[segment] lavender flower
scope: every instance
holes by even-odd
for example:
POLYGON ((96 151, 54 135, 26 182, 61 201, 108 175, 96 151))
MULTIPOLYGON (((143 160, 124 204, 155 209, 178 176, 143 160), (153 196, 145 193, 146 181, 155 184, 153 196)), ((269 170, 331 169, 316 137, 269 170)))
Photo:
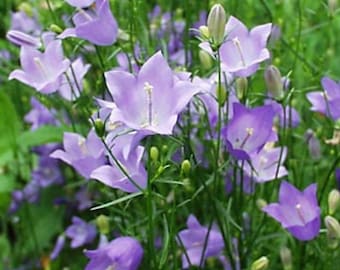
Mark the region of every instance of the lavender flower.
POLYGON ((95 0, 65 0, 67 3, 75 7, 81 8, 90 6, 95 0))
POLYGON ((53 152, 50 156, 54 158, 57 158, 62 160, 76 169, 79 174, 88 179, 93 170, 99 167, 105 163, 104 150, 104 146, 93 130, 91 130, 88 135, 86 139, 80 135, 75 133, 71 133, 65 132, 63 142, 64 150, 57 150, 53 152))
POLYGON ((67 236, 72 239, 71 246, 73 248, 77 248, 84 245, 92 242, 96 236, 97 233, 96 228, 94 225, 86 223, 86 222, 78 217, 74 216, 72 219, 73 224, 69 226, 66 230, 66 236, 67 236))
POLYGON ((36 16, 30 16, 25 13, 26 12, 20 11, 11 14, 11 24, 10 29, 12 30, 16 30, 29 34, 37 35, 41 32, 41 27, 37 20, 36 16))
POLYGON ((26 122, 31 124, 31 130, 34 130, 38 128, 43 125, 55 125, 57 122, 54 115, 54 112, 49 110, 36 99, 32 97, 30 102, 32 107, 31 111, 27 114, 26 113, 25 118, 24 118, 26 122))
POLYGON ((39 39, 32 36, 23 32, 16 30, 11 30, 7 32, 6 37, 9 41, 16 45, 21 46, 29 46, 34 48, 38 48, 42 45, 39 39))
POLYGON ((65 236, 66 235, 63 234, 59 235, 55 244, 54 248, 49 257, 50 257, 51 260, 55 260, 59 255, 65 244, 65 236))
POLYGON ((200 224, 194 215, 190 215, 187 221, 187 225, 188 229, 183 230, 179 232, 178 237, 181 240, 178 242, 182 243, 186 251, 187 256, 184 253, 182 256, 182 268, 187 269, 191 265, 200 266, 201 258, 203 255, 203 262, 209 257, 215 256, 219 256, 222 251, 224 247, 223 239, 221 233, 217 230, 213 228, 210 231, 207 242, 205 253, 203 254, 205 240, 207 236, 208 229, 200 224), (190 263, 187 258, 188 256, 190 263))
POLYGON ((311 92, 307 94, 307 98, 312 104, 311 110, 319 112, 324 114, 330 117, 334 120, 340 119, 340 84, 334 81, 327 77, 323 77, 321 81, 322 86, 325 91, 311 92))
POLYGON ((123 71, 111 71, 105 73, 106 82, 115 102, 116 107, 112 112, 110 118, 111 122, 122 122, 129 127, 150 134, 154 133, 165 134, 171 134, 179 114, 198 90, 194 85, 186 81, 180 81, 173 73, 160 52, 158 52, 149 59, 142 67, 137 77, 123 71))
POLYGON ((233 103, 233 117, 223 130, 223 135, 226 141, 227 149, 236 159, 243 160, 250 160, 250 154, 261 149, 269 141, 274 137, 272 128, 273 124, 274 112, 271 106, 269 105, 249 109, 239 103, 233 103))
POLYGON ((90 260, 85 269, 86 270, 105 270, 110 269, 133 270, 137 270, 141 262, 143 255, 143 249, 139 242, 135 239, 131 237, 119 237, 114 240, 108 243, 103 245, 96 250, 91 250, 85 251, 85 254, 90 260))
POLYGON ((230 16, 225 28, 227 39, 222 45, 220 49, 221 60, 223 65, 223 69, 235 75, 244 77, 252 75, 259 68, 259 64, 270 57, 269 51, 266 47, 266 43, 271 31, 271 24, 266 24, 255 27, 249 32, 243 23, 234 17, 230 16))
MULTIPOLYGON (((117 23, 111 12, 109 4, 109 0, 96 0, 94 8, 90 8, 86 10, 80 9, 78 13, 73 16, 73 21, 76 28, 69 28, 59 35, 58 37, 63 39, 67 37, 76 37, 84 39, 96 45, 105 46, 113 44, 117 40, 118 28, 117 23)), ((81 1, 72 1, 78 5, 81 1)))
POLYGON ((47 156, 41 156, 39 160, 39 166, 33 171, 32 172, 32 179, 36 180, 39 183, 40 187, 47 187, 53 184, 60 184, 64 181, 63 180, 59 167, 59 161, 56 160, 47 156))
POLYGON ((292 185, 284 180, 281 184, 279 194, 279 203, 273 203, 265 206, 262 210, 281 223, 282 226, 290 232, 293 236, 302 241, 306 241, 311 240, 319 234, 320 226, 320 209, 317 201, 316 194, 317 184, 311 184, 302 192, 298 190, 292 185))
POLYGON ((9 75, 9 79, 16 79, 36 89, 36 90, 45 94, 51 93, 57 90, 60 86, 62 73, 66 71, 69 65, 69 60, 64 59, 61 43, 61 41, 54 41, 49 43, 44 53, 34 48, 26 46, 21 47, 20 58, 22 70, 16 69, 9 75))

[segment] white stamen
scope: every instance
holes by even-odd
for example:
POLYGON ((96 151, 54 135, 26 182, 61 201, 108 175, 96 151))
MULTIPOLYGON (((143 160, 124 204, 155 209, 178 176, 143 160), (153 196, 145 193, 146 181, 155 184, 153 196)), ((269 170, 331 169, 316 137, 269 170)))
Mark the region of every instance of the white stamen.
POLYGON ((235 45, 240 56, 241 60, 243 66, 246 66, 245 60, 243 54, 241 47, 240 41, 239 41, 238 37, 235 37, 232 41, 234 45, 235 45))
POLYGON ((153 87, 150 83, 146 82, 144 84, 144 90, 146 91, 147 95, 148 109, 148 113, 147 117, 149 126, 153 125, 152 124, 152 97, 153 87))

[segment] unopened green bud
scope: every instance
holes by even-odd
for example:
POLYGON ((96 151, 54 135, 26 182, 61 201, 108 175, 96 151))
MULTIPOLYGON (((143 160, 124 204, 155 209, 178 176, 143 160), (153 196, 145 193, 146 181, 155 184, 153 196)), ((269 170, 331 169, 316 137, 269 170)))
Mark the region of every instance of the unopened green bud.
POLYGON ((190 178, 185 178, 182 180, 184 185, 184 189, 188 192, 193 192, 194 190, 192 185, 191 182, 190 178))
POLYGON ((335 12, 338 6, 338 0, 328 0, 328 7, 330 14, 330 15, 334 15, 335 12))
POLYGON ((51 24, 49 28, 51 31, 57 34, 59 34, 63 32, 63 29, 57 25, 55 24, 51 24))
POLYGON ((221 84, 219 84, 218 86, 217 84, 216 91, 216 95, 218 102, 220 106, 223 106, 226 100, 227 95, 225 87, 221 84))
POLYGON ((262 207, 263 209, 266 205, 267 207, 267 202, 263 199, 260 198, 256 200, 256 204, 259 209, 262 210, 262 207))
POLYGON ((162 150, 161 148, 162 153, 166 154, 167 153, 169 149, 167 145, 162 145, 162 150))
POLYGON ((107 216, 103 215, 99 215, 96 219, 96 223, 99 230, 101 234, 108 234, 109 232, 109 218, 107 216))
POLYGON ((202 66, 204 70, 208 70, 212 67, 213 63, 212 58, 208 53, 203 50, 200 50, 199 53, 199 57, 201 65, 202 66))
POLYGON ((327 235, 329 239, 340 239, 340 225, 338 221, 334 218, 331 216, 326 216, 324 220, 327 230, 327 235))
POLYGON ((340 204, 340 194, 338 190, 334 189, 329 193, 328 198, 328 204, 329 214, 332 215, 335 213, 340 204))
POLYGON ((268 92, 270 92, 275 99, 282 99, 284 95, 282 79, 281 74, 278 68, 273 65, 269 65, 265 71, 264 76, 266 85, 268 92))
POLYGON ((268 268, 269 262, 268 258, 265 256, 263 256, 261 257, 254 262, 253 262, 251 266, 251 270, 264 270, 268 268))
POLYGON ((280 252, 280 256, 281 260, 284 270, 291 270, 293 269, 292 260, 292 255, 291 251, 288 247, 284 246, 285 247, 281 247, 280 252))
POLYGON ((94 126, 97 136, 101 138, 105 135, 105 126, 102 120, 100 119, 96 119, 94 122, 94 126))
POLYGON ((21 3, 18 7, 18 10, 23 12, 27 14, 30 17, 34 16, 33 15, 32 6, 26 2, 21 3))
POLYGON ((191 168, 191 164, 189 160, 187 160, 187 159, 183 161, 181 165, 181 172, 184 176, 188 176, 190 173, 191 168))
POLYGON ((225 28, 226 20, 226 13, 222 5, 218 4, 215 4, 211 9, 208 16, 207 23, 210 35, 214 44, 218 46, 224 41, 225 28))
POLYGON ((205 25, 203 25, 199 27, 199 30, 200 34, 203 39, 209 39, 210 37, 210 35, 208 27, 205 25))
POLYGON ((158 161, 159 155, 159 151, 157 147, 153 146, 150 148, 150 157, 153 162, 154 162, 158 161))
POLYGON ((247 78, 243 77, 240 77, 236 79, 236 94, 238 99, 241 100, 243 99, 247 91, 248 87, 248 82, 247 78))

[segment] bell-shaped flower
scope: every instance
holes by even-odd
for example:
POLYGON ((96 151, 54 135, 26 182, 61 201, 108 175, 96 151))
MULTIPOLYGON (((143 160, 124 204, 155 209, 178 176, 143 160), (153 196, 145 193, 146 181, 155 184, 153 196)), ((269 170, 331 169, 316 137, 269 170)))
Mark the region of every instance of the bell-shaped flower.
POLYGON ((261 209, 275 219, 280 222, 282 226, 290 232, 293 236, 302 241, 306 241, 311 240, 319 234, 320 226, 320 209, 317 201, 316 192, 317 188, 316 184, 309 185, 305 190, 301 192, 288 182, 284 181, 281 184, 279 194, 279 203, 272 203, 261 209))
POLYGON ((123 71, 110 71, 105 73, 106 82, 116 105, 111 114, 110 118, 111 122, 122 122, 127 126, 133 129, 143 131, 150 134, 155 133, 171 135, 179 114, 185 107, 193 96, 198 92, 198 88, 188 81, 179 80, 173 73, 160 51, 151 57, 142 67, 137 76, 131 74, 123 71))
POLYGON ((56 40, 48 44, 44 52, 41 52, 35 48, 27 46, 21 46, 20 59, 22 69, 17 69, 10 73, 9 79, 16 79, 34 88, 38 91, 46 94, 54 92, 60 87, 61 81, 61 75, 68 69, 70 62, 64 58, 61 42, 56 40))
MULTIPOLYGON (((63 39, 69 37, 76 37, 87 40, 95 45, 104 46, 112 45, 116 41, 118 33, 118 26, 116 21, 111 12, 110 7, 109 0, 96 0, 94 7, 91 7, 85 10, 81 9, 73 17, 74 28, 69 28, 64 30, 58 37, 63 39)), ((72 1, 75 2, 80 2, 78 1, 72 1)))
POLYGON ((233 116, 232 118, 222 132, 228 150, 235 159, 242 160, 250 160, 250 154, 261 149, 268 141, 275 141, 276 134, 274 132, 272 128, 273 126, 274 112, 271 105, 267 105, 254 108, 247 108, 243 105, 239 103, 233 103, 233 116))
POLYGON ((216 256, 216 257, 220 255, 224 248, 224 243, 223 238, 220 232, 216 229, 212 227, 210 231, 209 233, 208 229, 200 224, 194 215, 189 215, 187 222, 187 229, 180 231, 178 235, 179 240, 179 244, 184 246, 186 254, 182 254, 182 268, 185 269, 189 268, 190 265, 199 266, 203 256, 203 264, 208 257, 216 256), (207 241, 206 248, 204 249, 205 242, 208 233, 209 235, 207 241), (204 254, 202 253, 205 250, 204 254))
POLYGON ((321 81, 322 86, 324 91, 311 92, 307 94, 307 98, 312 105, 311 110, 319 112, 324 114, 330 117, 334 120, 338 120, 340 117, 340 84, 334 81, 327 77, 323 77, 321 81))
POLYGON ((72 239, 71 246, 73 248, 77 248, 84 245, 92 242, 96 236, 97 232, 96 227, 93 225, 86 222, 78 217, 74 216, 72 219, 72 225, 71 225, 67 228, 65 233, 68 237, 72 239))
POLYGON ((77 172, 87 179, 90 178, 91 172, 105 163, 105 159, 104 152, 105 149, 103 144, 96 134, 95 131, 91 130, 86 139, 79 134, 73 133, 65 132, 63 142, 64 150, 59 149, 53 152, 50 156, 54 158, 60 159, 74 168, 77 172))
POLYGON ((101 245, 98 249, 94 250, 89 250, 85 251, 85 254, 90 260, 85 269, 86 270, 105 270, 110 269, 133 270, 137 270, 142 260, 143 256, 143 249, 139 242, 135 239, 131 237, 119 237, 114 240, 106 244, 101 245))
POLYGON ((267 40, 271 32, 272 24, 266 24, 255 27, 249 32, 245 25, 240 21, 234 17, 230 16, 225 29, 227 38, 220 48, 220 55, 224 70, 238 76, 246 77, 255 73, 259 66, 259 64, 270 57, 270 53, 266 47, 267 40))

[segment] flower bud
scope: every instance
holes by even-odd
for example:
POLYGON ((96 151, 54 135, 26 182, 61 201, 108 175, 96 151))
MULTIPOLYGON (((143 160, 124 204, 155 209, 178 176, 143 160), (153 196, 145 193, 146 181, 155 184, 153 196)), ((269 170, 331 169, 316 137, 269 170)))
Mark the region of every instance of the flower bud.
POLYGON ((327 234, 328 238, 336 239, 340 239, 340 225, 338 221, 334 218, 331 216, 326 216, 324 220, 327 230, 327 234))
POLYGON ((329 211, 328 211, 330 215, 333 215, 336 211, 340 204, 340 192, 338 190, 334 189, 329 193, 328 198, 328 207, 329 211))
POLYGON ((108 234, 109 232, 109 218, 107 216, 103 215, 99 215, 96 219, 96 223, 99 230, 101 234, 108 234))
POLYGON ((157 147, 153 146, 150 148, 150 157, 153 162, 157 162, 159 157, 159 151, 157 147))
POLYGON ((203 50, 200 50, 199 53, 199 57, 201 65, 202 66, 204 70, 208 70, 212 67, 213 63, 212 58, 208 53, 203 50))
POLYGON ((269 262, 268 258, 265 256, 263 256, 261 257, 254 262, 253 262, 251 266, 251 270, 264 270, 268 268, 269 262))
POLYGON ((214 44, 218 46, 224 41, 224 37, 226 21, 226 14, 224 9, 222 5, 218 4, 215 4, 211 9, 208 16, 207 23, 208 28, 209 32, 214 44))
POLYGON ((268 92, 276 99, 282 99, 284 95, 282 80, 282 78, 280 72, 278 68, 272 65, 269 65, 265 71, 264 76, 267 89, 268 92))
POLYGON ((57 34, 61 34, 63 31, 63 29, 59 26, 55 24, 51 24, 49 28, 50 30, 51 31, 57 34))
POLYGON ((285 247, 281 247, 280 251, 280 255, 281 261, 283 265, 284 270, 292 270, 293 268, 292 261, 292 257, 291 250, 287 247, 283 246, 285 247))
POLYGON ((262 207, 263 209, 266 205, 267 207, 267 202, 263 199, 260 198, 256 200, 256 204, 259 209, 262 210, 262 207))
POLYGON ((210 37, 210 35, 208 27, 205 25, 203 25, 199 27, 199 30, 200 34, 203 39, 209 39, 210 37))
POLYGON ((335 15, 334 14, 338 6, 338 0, 328 0, 328 8, 331 15, 335 15))
POLYGON ((321 157, 321 146, 319 141, 315 135, 315 134, 312 129, 308 129, 305 134, 305 139, 308 145, 309 152, 313 160, 319 160, 321 157))
POLYGON ((30 17, 34 16, 33 15, 32 6, 26 2, 21 3, 18 7, 18 10, 25 13, 30 17))
POLYGON ((227 96, 225 87, 221 84, 219 85, 217 85, 216 90, 216 95, 218 102, 220 106, 223 106, 226 100, 226 98, 227 96))
POLYGON ((38 48, 42 45, 41 44, 40 40, 23 32, 16 30, 11 30, 7 32, 6 37, 9 41, 17 45, 22 46, 28 46, 36 48, 38 48))
POLYGON ((187 159, 183 161, 181 165, 181 174, 185 175, 183 176, 188 176, 190 173, 191 168, 191 164, 189 160, 188 161, 187 159))
POLYGON ((100 119, 96 119, 94 122, 94 126, 96 133, 99 138, 102 138, 104 136, 105 132, 105 126, 102 120, 100 119))
POLYGON ((238 99, 241 100, 243 99, 247 91, 248 87, 248 82, 247 78, 243 77, 239 77, 238 79, 237 77, 235 84, 236 82, 236 94, 238 99))

